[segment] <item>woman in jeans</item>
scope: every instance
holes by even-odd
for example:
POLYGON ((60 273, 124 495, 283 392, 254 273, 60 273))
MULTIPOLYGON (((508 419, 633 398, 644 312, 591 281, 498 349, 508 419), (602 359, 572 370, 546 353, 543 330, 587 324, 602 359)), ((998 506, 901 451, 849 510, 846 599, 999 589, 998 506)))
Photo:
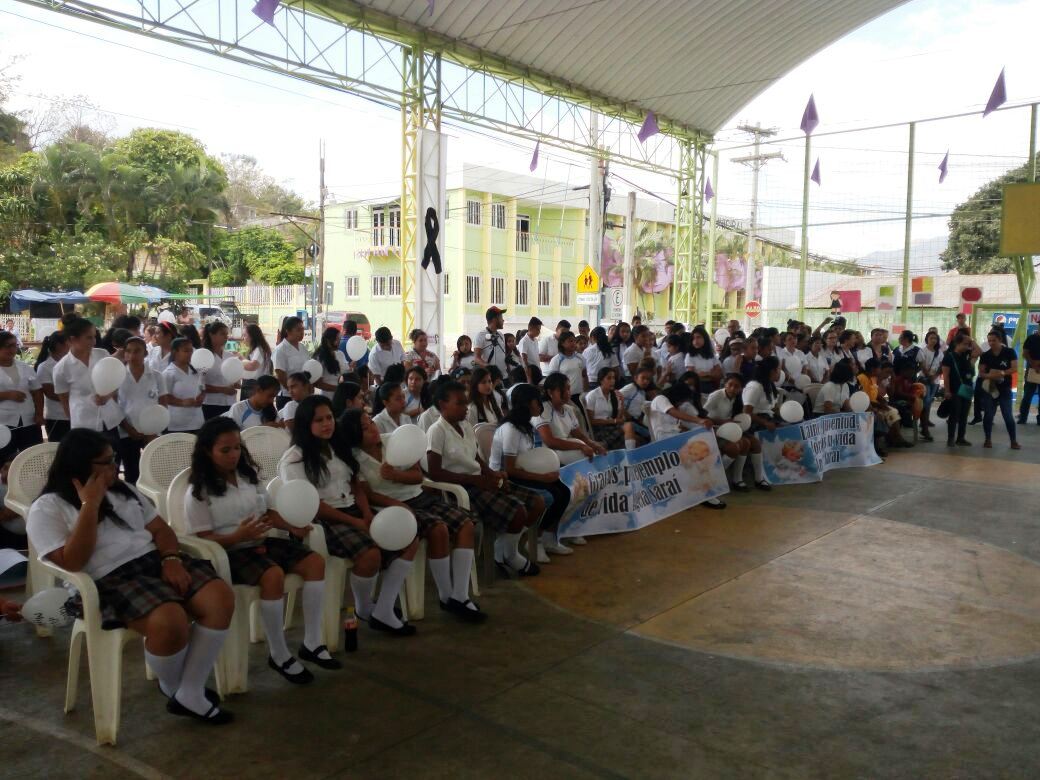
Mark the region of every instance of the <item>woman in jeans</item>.
POLYGON ((1017 352, 1005 345, 999 332, 991 331, 988 335, 989 350, 983 353, 979 360, 979 374, 983 382, 983 392, 984 412, 983 425, 985 436, 984 448, 992 447, 991 441, 994 418, 998 405, 1009 435, 1011 449, 1020 449, 1016 436, 1016 431, 1011 394, 1011 379, 1017 372, 1017 352))
POLYGON ((950 405, 948 420, 947 446, 971 446, 965 438, 968 411, 972 400, 972 393, 966 392, 967 397, 962 397, 958 390, 963 384, 972 389, 972 378, 975 372, 970 359, 972 342, 969 336, 959 332, 954 338, 942 361, 942 373, 944 385, 950 405))

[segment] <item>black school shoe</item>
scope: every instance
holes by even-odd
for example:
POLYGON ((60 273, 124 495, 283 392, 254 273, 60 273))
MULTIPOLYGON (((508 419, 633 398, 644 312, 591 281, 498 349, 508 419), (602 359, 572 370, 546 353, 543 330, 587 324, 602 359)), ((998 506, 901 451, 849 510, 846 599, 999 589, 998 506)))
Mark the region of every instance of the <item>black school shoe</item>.
POLYGON ((300 685, 305 685, 314 681, 314 675, 301 664, 302 671, 295 673, 288 672, 288 668, 294 663, 299 663, 296 659, 291 657, 283 664, 279 665, 269 655, 268 662, 268 666, 279 674, 289 682, 300 685))
POLYGON ((197 713, 189 709, 174 698, 167 699, 166 709, 168 713, 179 716, 188 717, 197 720, 206 724, 215 726, 229 724, 234 720, 234 715, 230 711, 219 708, 215 703, 205 714, 197 713))
POLYGON ((320 645, 313 650, 308 649, 302 642, 298 650, 299 658, 309 663, 313 663, 326 670, 339 670, 343 668, 342 663, 334 658, 322 658, 321 654, 323 651, 331 654, 326 645, 320 645))
MULTIPOLYGON (((212 705, 219 706, 221 701, 218 693, 214 690, 207 687, 204 690, 204 696, 212 705)), ((173 697, 167 697, 157 680, 157 687, 161 695, 168 700, 173 697)))
POLYGON ((372 629, 390 634, 394 636, 405 637, 416 635, 416 629, 413 625, 406 623, 399 627, 395 628, 381 621, 373 615, 369 617, 369 624, 372 629))
POLYGON ((440 607, 443 611, 449 612, 461 618, 463 621, 476 624, 482 623, 486 621, 487 615, 479 610, 479 606, 471 600, 463 602, 454 598, 449 598, 448 602, 439 601, 440 607), (476 609, 469 608, 472 604, 476 609))

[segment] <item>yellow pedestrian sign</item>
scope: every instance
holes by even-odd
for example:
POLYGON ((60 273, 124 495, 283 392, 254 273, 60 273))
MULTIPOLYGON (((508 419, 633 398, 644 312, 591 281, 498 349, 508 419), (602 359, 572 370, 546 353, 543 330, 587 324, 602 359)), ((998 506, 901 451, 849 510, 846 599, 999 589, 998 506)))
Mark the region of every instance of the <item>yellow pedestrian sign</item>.
POLYGON ((591 306, 598 306, 600 303, 600 279, 599 275, 590 265, 586 265, 577 278, 577 290, 576 301, 578 305, 591 306))

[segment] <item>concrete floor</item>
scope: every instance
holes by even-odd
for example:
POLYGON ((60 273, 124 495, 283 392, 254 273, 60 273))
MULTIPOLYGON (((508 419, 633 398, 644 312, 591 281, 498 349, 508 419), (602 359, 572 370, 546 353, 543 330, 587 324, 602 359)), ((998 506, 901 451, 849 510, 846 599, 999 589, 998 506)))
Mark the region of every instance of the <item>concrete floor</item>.
POLYGON ((339 674, 316 671, 320 681, 306 689, 291 688, 266 668, 263 644, 253 649, 249 694, 230 699, 238 724, 212 732, 167 715, 152 684, 144 679, 140 646, 128 646, 119 748, 96 748, 85 674, 76 713, 62 715, 67 636, 43 640, 21 627, 0 627, 0 776, 17 777, 532 777, 774 777, 1037 778, 1040 768, 1040 429, 1033 423, 1019 435, 1026 449, 1012 454, 998 429, 995 448, 948 449, 940 442, 893 454, 883 466, 828 473, 823 483, 731 496, 727 512, 691 511, 632 535, 594 539, 569 559, 546 566, 537 581, 496 583, 480 600, 492 619, 483 627, 460 626, 437 611, 432 591, 418 638, 394 641, 362 629, 362 648, 339 674))

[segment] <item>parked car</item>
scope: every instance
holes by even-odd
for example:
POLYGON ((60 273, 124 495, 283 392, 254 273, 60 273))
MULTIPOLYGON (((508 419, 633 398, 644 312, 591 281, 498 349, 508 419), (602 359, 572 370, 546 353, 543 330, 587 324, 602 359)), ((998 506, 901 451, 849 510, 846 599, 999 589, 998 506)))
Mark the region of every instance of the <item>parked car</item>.
POLYGON ((372 337, 372 332, 369 319, 363 313, 357 312, 330 311, 324 313, 324 320, 327 327, 333 327, 342 332, 342 326, 345 320, 349 320, 358 324, 358 334, 369 341, 372 337))

